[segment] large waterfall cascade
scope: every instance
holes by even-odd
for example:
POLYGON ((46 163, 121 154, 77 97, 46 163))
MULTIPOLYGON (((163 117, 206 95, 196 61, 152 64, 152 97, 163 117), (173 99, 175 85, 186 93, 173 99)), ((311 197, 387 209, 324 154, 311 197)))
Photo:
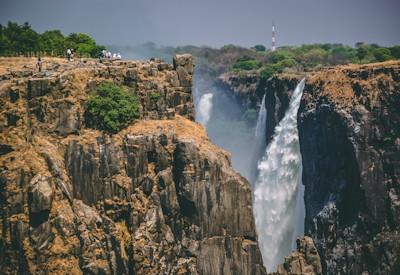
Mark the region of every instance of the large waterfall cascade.
POLYGON ((264 155, 258 163, 258 176, 254 186, 254 207, 257 231, 258 231, 260 247, 263 257, 264 263, 270 271, 276 270, 278 264, 282 263, 285 256, 289 254, 293 247, 295 235, 299 235, 303 233, 304 228, 304 203, 302 195, 304 191, 301 183, 302 167, 297 125, 297 114, 305 82, 305 79, 300 81, 292 95, 288 109, 284 117, 276 127, 272 141, 267 147, 264 155))

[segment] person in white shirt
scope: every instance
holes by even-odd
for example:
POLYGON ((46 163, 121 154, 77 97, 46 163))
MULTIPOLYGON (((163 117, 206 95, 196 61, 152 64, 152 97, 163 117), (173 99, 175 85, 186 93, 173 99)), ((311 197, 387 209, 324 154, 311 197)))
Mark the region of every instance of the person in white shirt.
POLYGON ((70 48, 68 48, 67 51, 67 58, 69 62, 71 59, 71 55, 72 53, 70 48))

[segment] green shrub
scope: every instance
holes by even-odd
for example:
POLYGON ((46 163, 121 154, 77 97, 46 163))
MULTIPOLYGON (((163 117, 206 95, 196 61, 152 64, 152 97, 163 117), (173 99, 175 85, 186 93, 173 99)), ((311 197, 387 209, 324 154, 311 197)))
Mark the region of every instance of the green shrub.
POLYGON ((100 85, 90 94, 86 104, 86 117, 89 122, 88 124, 92 124, 103 130, 111 132, 116 132, 134 119, 139 117, 139 102, 136 96, 134 95, 132 90, 119 86, 111 82, 105 82, 100 83, 100 85))
POLYGON ((244 70, 249 70, 258 69, 261 65, 261 63, 259 61, 255 60, 239 60, 233 65, 233 69, 244 70))
POLYGON ((285 67, 282 64, 282 62, 275 64, 268 64, 264 65, 260 72, 260 78, 265 81, 270 78, 274 74, 282 72, 285 67))
POLYGON ((269 61, 272 63, 277 63, 286 59, 288 59, 292 58, 292 54, 286 51, 281 50, 277 49, 279 50, 270 53, 269 57, 269 61))
POLYGON ((149 95, 150 101, 153 102, 157 102, 157 100, 161 97, 160 93, 156 92, 151 92, 149 95))

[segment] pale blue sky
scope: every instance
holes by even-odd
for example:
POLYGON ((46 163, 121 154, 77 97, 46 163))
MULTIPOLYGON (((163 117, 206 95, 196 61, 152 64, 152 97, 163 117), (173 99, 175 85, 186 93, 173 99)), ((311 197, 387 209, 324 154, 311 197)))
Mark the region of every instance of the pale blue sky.
POLYGON ((10 20, 20 22, 29 21, 35 30, 60 29, 65 33, 83 32, 91 35, 102 44, 132 45, 152 41, 162 45, 182 45, 186 44, 220 46, 230 43, 246 46, 262 43, 270 46, 271 22, 275 21, 278 33, 277 35, 278 45, 291 45, 320 42, 338 42, 353 45, 356 41, 373 42, 385 45, 400 44, 400 0, 201 0, 71 0, 67 1, 55 0, 0 0, 0 23, 4 24, 10 20))

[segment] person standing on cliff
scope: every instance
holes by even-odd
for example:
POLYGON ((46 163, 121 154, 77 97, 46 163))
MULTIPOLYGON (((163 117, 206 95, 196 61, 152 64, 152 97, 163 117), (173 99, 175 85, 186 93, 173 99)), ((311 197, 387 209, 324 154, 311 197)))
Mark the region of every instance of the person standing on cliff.
POLYGON ((38 72, 41 72, 42 70, 42 61, 40 56, 39 55, 36 65, 37 70, 38 68, 38 72))
POLYGON ((71 50, 69 47, 67 50, 67 58, 69 62, 71 58, 71 50))

